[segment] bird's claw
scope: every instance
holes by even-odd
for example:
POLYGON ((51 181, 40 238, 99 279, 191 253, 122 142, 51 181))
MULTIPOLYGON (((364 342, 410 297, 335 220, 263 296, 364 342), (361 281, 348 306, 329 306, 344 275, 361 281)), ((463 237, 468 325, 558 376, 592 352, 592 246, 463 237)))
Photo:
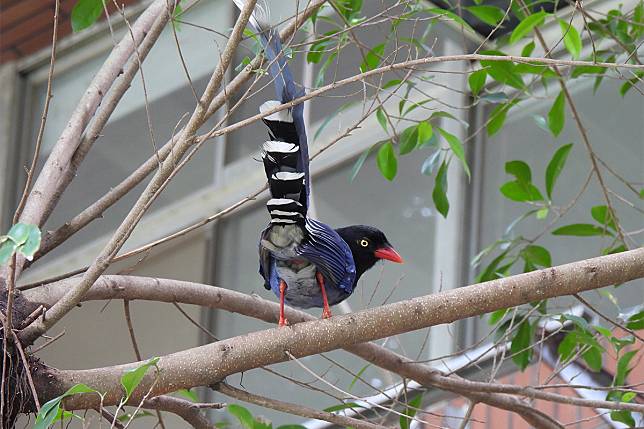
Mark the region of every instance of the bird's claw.
POLYGON ((323 319, 327 319, 332 317, 332 313, 331 313, 330 309, 326 308, 328 309, 324 309, 322 313, 322 317, 323 319))
POLYGON ((289 325, 289 323, 287 319, 285 318, 280 318, 278 323, 279 327, 284 327, 289 325))

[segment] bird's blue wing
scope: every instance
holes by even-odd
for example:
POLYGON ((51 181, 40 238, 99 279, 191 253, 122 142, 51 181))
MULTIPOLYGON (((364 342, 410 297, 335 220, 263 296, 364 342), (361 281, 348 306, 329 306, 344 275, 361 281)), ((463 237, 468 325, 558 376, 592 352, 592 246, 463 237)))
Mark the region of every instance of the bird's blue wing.
POLYGON ((352 293, 356 272, 354 263, 350 248, 344 240, 339 236, 335 230, 324 224, 313 219, 307 218, 305 226, 308 234, 307 240, 297 248, 297 253, 314 264, 323 275, 327 283, 334 287, 339 288, 350 294, 352 293))

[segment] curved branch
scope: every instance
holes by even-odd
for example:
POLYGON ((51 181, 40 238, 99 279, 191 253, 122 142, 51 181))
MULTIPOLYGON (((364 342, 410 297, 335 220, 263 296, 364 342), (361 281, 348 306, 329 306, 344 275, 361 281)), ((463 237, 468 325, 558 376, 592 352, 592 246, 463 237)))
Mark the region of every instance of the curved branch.
POLYGON ((224 404, 216 403, 194 403, 183 399, 162 395, 144 401, 142 408, 170 412, 179 416, 190 425, 196 429, 213 429, 213 424, 199 411, 206 408, 219 409, 224 407, 224 404))
MULTIPOLYGON (((342 347, 374 364, 425 385, 439 387, 496 407, 517 412, 532 424, 541 427, 557 426, 549 418, 513 396, 485 391, 473 391, 471 382, 454 377, 446 377, 428 366, 417 363, 374 344, 356 344, 425 327, 444 323, 538 300, 581 292, 644 277, 644 247, 636 250, 596 258, 456 289, 342 316, 298 324, 286 329, 273 329, 252 333, 165 356, 158 362, 162 373, 152 392, 156 395, 184 388, 214 383, 233 373, 287 360, 285 350, 298 357, 319 353, 342 347)), ((273 322, 277 320, 277 305, 258 298, 215 287, 172 280, 118 276, 102 276, 84 299, 147 299, 166 302, 178 302, 222 308, 273 322)), ((77 382, 83 382, 106 394, 105 404, 117 403, 121 394, 119 378, 124 370, 136 367, 136 363, 111 367, 76 371, 50 370, 56 383, 42 383, 39 390, 46 399, 55 397, 77 382)), ((78 279, 68 280, 25 292, 26 299, 46 304, 60 295, 78 279)), ((94 405, 95 397, 73 397, 67 406, 83 408, 94 405)), ((290 321, 310 320, 313 316, 288 308, 290 321)), ((133 396, 135 400, 152 386, 153 378, 146 378, 133 396)), ((628 409, 641 406, 636 404, 608 403, 607 408, 628 409)))

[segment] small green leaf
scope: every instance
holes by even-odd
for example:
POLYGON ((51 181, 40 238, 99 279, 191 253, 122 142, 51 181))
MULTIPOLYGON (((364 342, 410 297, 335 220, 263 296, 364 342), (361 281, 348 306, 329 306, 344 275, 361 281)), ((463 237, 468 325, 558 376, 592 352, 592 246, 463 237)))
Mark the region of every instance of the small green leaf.
POLYGON ((21 245, 25 243, 29 237, 30 233, 31 225, 26 224, 22 223, 18 223, 13 225, 7 234, 7 237, 14 241, 17 245, 21 245))
POLYGON ((588 366, 592 371, 597 372, 601 371, 602 367, 602 355, 601 350, 595 347, 591 347, 583 353, 582 352, 582 357, 588 366))
POLYGON ((533 30, 537 26, 541 25, 545 19, 548 14, 543 10, 528 16, 521 21, 514 29, 510 36, 509 43, 513 44, 525 36, 533 30))
POLYGON ((629 367, 631 361, 636 355, 638 350, 632 350, 623 354, 619 359, 617 365, 617 369, 614 378, 613 382, 613 386, 621 386, 625 385, 626 379, 631 370, 629 367))
POLYGON ((36 420, 34 425, 34 429, 47 429, 55 422, 70 415, 71 413, 64 414, 60 408, 60 403, 67 397, 75 394, 88 393, 98 393, 97 391, 84 384, 76 384, 69 389, 63 394, 49 401, 42 406, 36 417, 36 420))
POLYGON ((391 140, 382 145, 379 149, 377 155, 377 166, 383 177, 390 181, 394 179, 397 173, 397 161, 391 140))
POLYGON ((559 344, 557 352, 563 364, 565 363, 573 356, 577 346, 577 335, 576 331, 571 331, 573 332, 569 332, 559 344))
POLYGON ((352 402, 347 402, 349 403, 345 403, 332 406, 328 407, 323 410, 326 412, 333 412, 340 411, 346 409, 364 408, 364 407, 356 403, 352 402))
POLYGON ((629 90, 639 82, 641 82, 643 77, 644 77, 644 72, 640 71, 636 72, 635 73, 635 77, 632 78, 627 81, 621 86, 619 91, 621 96, 624 97, 629 90))
POLYGON ((606 226, 610 228, 615 231, 617 228, 613 218, 607 206, 595 206, 591 208, 591 214, 594 220, 595 220, 602 225, 606 226))
POLYGON ((428 122, 424 121, 419 123, 417 127, 418 135, 418 142, 416 147, 419 148, 427 146, 432 144, 432 142, 434 135, 432 125, 428 122))
POLYGON ((527 183, 531 183, 531 171, 529 165, 523 161, 517 160, 506 162, 505 167, 505 172, 514 176, 520 182, 527 183))
POLYGON ((501 309, 495 311, 491 313, 488 320, 488 324, 490 325, 494 325, 498 322, 508 313, 509 309, 501 309))
MULTIPOLYGON (((523 89, 525 86, 522 77, 516 70, 516 66, 510 61, 497 61, 481 60, 480 64, 486 68, 488 75, 498 82, 507 84, 518 89, 523 89)), ((485 55, 506 56, 504 52, 492 50, 482 51, 481 54, 485 55)))
POLYGON ((398 79, 392 79, 385 83, 385 85, 381 88, 386 89, 400 85, 402 82, 402 80, 398 79))
POLYGON ((543 200, 543 197, 538 189, 532 183, 528 183, 517 181, 512 181, 506 183, 500 187, 500 192, 507 198, 514 201, 520 202, 535 201, 539 201, 543 200))
POLYGON ((553 235, 578 236, 593 236, 612 235, 606 231, 602 228, 591 224, 585 224, 579 223, 577 224, 572 224, 560 227, 553 231, 552 232, 553 235))
POLYGON ((610 416, 613 421, 620 422, 625 424, 629 427, 635 427, 636 423, 633 417, 631 412, 627 410, 621 410, 617 411, 611 411, 610 416))
POLYGON ((539 209, 536 213, 536 217, 538 220, 542 220, 546 218, 548 216, 549 210, 547 207, 546 207, 539 209))
POLYGON ((532 326, 526 318, 520 325, 515 335, 512 340, 511 345, 512 360, 522 371, 529 365, 533 351, 531 347, 534 332, 532 326))
POLYGON ((121 377, 121 383, 124 388, 126 395, 126 402, 130 397, 131 395, 141 382, 146 374, 149 368, 155 366, 159 360, 159 357, 154 357, 134 369, 126 370, 121 377))
POLYGON ((348 387, 348 390, 351 391, 355 384, 360 378, 365 371, 372 365, 370 364, 366 364, 359 370, 351 381, 348 387))
POLYGON ((551 256, 549 251, 545 248, 541 246, 535 245, 527 245, 521 252, 522 257, 528 262, 534 265, 542 267, 551 267, 552 265, 551 256))
POLYGON ((250 412, 244 407, 239 405, 233 404, 229 404, 227 407, 227 411, 232 415, 238 419, 242 426, 248 429, 255 429, 255 420, 250 412))
POLYGON ((532 56, 531 55, 534 50, 536 45, 534 41, 531 41, 525 45, 522 50, 521 55, 521 56, 526 57, 532 56))
POLYGON ((384 110, 382 108, 378 108, 376 112, 376 117, 380 125, 386 133, 387 129, 387 121, 384 110))
POLYGON ((448 164, 443 160, 435 178, 435 182, 432 194, 432 197, 437 210, 441 213, 444 218, 446 218, 449 210, 449 202, 447 196, 447 172, 448 164))
POLYGON ((484 87, 486 81, 487 75, 486 70, 482 69, 474 72, 469 75, 468 79, 468 83, 471 91, 474 96, 477 96, 482 88, 484 87))
POLYGON ((563 91, 561 91, 555 100, 548 114, 548 124, 549 128, 554 136, 556 137, 560 134, 563 129, 565 121, 565 100, 563 91))
POLYGON ((551 199, 553 189, 557 179, 564 167, 569 153, 572 148, 572 143, 561 146, 556 152, 555 152, 546 169, 545 181, 546 185, 546 191, 549 199, 551 199))
POLYGON ((195 393, 188 389, 181 389, 175 392, 175 393, 180 396, 192 402, 199 402, 199 398, 198 397, 195 393))
POLYGON ((7 263, 14 253, 18 246, 18 245, 11 240, 5 240, 0 246, 0 265, 7 263))
POLYGON ((581 53, 582 45, 581 38, 577 30, 571 25, 563 20, 559 20, 560 27, 562 32, 563 40, 565 46, 568 51, 571 55, 573 59, 578 59, 581 53))
POLYGON ((366 56, 364 60, 360 66, 360 71, 363 73, 367 72, 367 71, 375 69, 379 64, 381 60, 382 56, 384 52, 385 45, 384 43, 376 46, 369 51, 366 56))
POLYGON ((626 327, 633 330, 639 330, 644 329, 644 310, 643 310, 629 317, 627 323, 626 322, 626 327))
POLYGON ((466 174, 467 174, 468 178, 471 178, 471 174, 465 156, 465 152, 462 144, 459 138, 452 134, 441 128, 438 128, 439 133, 443 136, 449 145, 452 151, 460 161, 466 174))
POLYGON ((499 104, 490 114, 490 116, 486 126, 487 135, 491 136, 497 133, 502 127, 506 119, 507 113, 509 110, 516 102, 507 102, 509 103, 499 104))
POLYGON ((31 261, 34 255, 40 247, 41 239, 41 232, 39 228, 35 225, 27 224, 17 224, 22 225, 26 228, 27 234, 27 239, 23 243, 17 250, 26 257, 27 260, 31 261))
POLYGON ((400 155, 404 155, 413 151, 417 147, 418 141, 418 129, 415 125, 407 128, 401 133, 399 141, 399 151, 400 155))
POLYGON ((505 14, 503 10, 498 7, 494 6, 481 5, 479 6, 470 6, 464 8, 467 10, 483 22, 491 26, 495 26, 504 19, 505 14))
POLYGON ((100 17, 103 12, 103 0, 78 0, 72 9, 71 18, 71 25, 74 32, 78 32, 92 25, 100 17))
POLYGON ((417 412, 421 405, 422 399, 423 394, 419 394, 409 401, 404 411, 400 417, 399 420, 400 429, 409 429, 412 421, 417 412))

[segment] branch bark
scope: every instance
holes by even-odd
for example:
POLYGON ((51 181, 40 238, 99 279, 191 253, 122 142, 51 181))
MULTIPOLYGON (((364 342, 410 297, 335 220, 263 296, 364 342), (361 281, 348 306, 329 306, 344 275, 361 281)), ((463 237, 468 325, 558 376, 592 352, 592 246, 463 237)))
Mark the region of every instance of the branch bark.
POLYGON ((170 412, 179 416, 195 429, 211 429, 215 426, 202 414, 201 409, 211 408, 216 409, 223 408, 224 404, 214 403, 194 403, 183 399, 162 395, 144 401, 142 408, 170 412))
MULTIPOLYGON (((524 402, 510 395, 472 390, 471 382, 453 377, 445 377, 428 366, 420 364, 375 345, 359 343, 486 313, 500 309, 558 296, 568 295, 644 277, 644 248, 596 258, 456 289, 325 320, 301 323, 285 329, 273 329, 252 333, 165 356, 159 360, 160 377, 152 391, 157 395, 183 388, 212 384, 231 374, 287 360, 285 349, 297 357, 320 353, 341 347, 379 366, 428 386, 436 386, 465 396, 473 400, 520 413, 530 424, 540 427, 557 427, 556 423, 524 402)), ((269 321, 276 321, 278 307, 273 303, 224 289, 170 280, 114 276, 104 276, 89 292, 86 299, 100 299, 121 298, 133 300, 143 298, 168 302, 179 302, 223 308, 269 321)), ((50 370, 51 378, 39 378, 39 391, 46 401, 60 394, 75 383, 82 382, 106 394, 105 404, 117 403, 121 394, 119 379, 124 370, 136 367, 137 363, 87 370, 50 370)), ((68 280, 25 292, 25 298, 45 304, 79 279, 68 280)), ((72 397, 66 407, 84 408, 95 406, 95 397, 72 397)), ((152 385, 153 377, 145 379, 132 398, 137 401, 152 385)), ((313 317, 300 311, 289 309, 288 318, 293 321, 307 320, 313 317)), ((632 404, 612 404, 609 408, 628 409, 632 404)))

